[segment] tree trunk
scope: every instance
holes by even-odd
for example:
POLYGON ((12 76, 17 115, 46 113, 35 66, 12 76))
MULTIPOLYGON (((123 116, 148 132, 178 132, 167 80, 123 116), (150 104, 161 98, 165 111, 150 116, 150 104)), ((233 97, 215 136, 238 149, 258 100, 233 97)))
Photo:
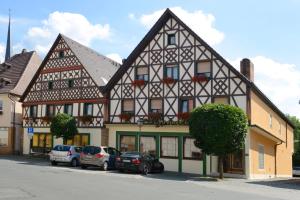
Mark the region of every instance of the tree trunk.
POLYGON ((219 164, 218 168, 219 166, 219 178, 222 179, 224 178, 223 173, 223 156, 219 156, 218 166, 219 164))

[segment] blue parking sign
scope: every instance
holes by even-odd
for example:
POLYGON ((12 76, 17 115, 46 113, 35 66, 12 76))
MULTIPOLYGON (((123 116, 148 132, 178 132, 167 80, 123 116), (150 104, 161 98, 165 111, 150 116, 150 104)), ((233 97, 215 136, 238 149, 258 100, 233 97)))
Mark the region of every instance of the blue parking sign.
POLYGON ((30 133, 33 134, 34 132, 34 131, 33 127, 29 127, 27 131, 30 135, 30 133))

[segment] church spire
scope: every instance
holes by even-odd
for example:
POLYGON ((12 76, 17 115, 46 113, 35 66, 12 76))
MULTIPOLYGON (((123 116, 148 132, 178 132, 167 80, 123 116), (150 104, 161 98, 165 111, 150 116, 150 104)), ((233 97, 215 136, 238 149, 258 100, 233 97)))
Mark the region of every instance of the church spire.
POLYGON ((6 50, 5 57, 5 61, 9 60, 11 56, 11 42, 10 33, 11 17, 10 8, 9 11, 9 22, 8 26, 7 39, 6 50))

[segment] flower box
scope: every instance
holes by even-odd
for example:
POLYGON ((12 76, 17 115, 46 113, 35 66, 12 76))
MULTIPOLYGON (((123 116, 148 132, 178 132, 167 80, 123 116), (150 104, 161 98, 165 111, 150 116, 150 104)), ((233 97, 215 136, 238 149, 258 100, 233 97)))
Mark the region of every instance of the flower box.
POLYGON ((170 77, 167 77, 163 79, 162 82, 166 84, 171 84, 175 83, 176 80, 170 77))
POLYGON ((132 86, 136 87, 140 87, 144 85, 145 85, 145 81, 143 80, 135 80, 133 81, 132 82, 132 86))
POLYGON ((209 80, 209 78, 203 74, 204 75, 197 75, 193 77, 192 76, 192 81, 195 82, 205 82, 209 80))
POLYGON ((162 118, 162 114, 157 112, 152 112, 154 113, 149 113, 148 115, 148 119, 151 121, 157 121, 161 119, 162 118))
POLYGON ((79 119, 82 123, 90 123, 92 120, 92 116, 88 115, 83 115, 85 116, 80 116, 79 119))
POLYGON ((27 123, 32 123, 36 121, 36 118, 30 117, 24 117, 23 120, 27 123))
POLYGON ((43 116, 45 117, 41 117, 41 121, 43 122, 50 123, 48 122, 52 121, 53 117, 51 116, 43 116))
POLYGON ((179 120, 187 121, 188 120, 190 115, 189 112, 185 112, 181 113, 178 113, 177 116, 179 120))
POLYGON ((126 121, 126 122, 130 121, 131 118, 133 114, 131 113, 121 113, 119 116, 120 119, 126 121))

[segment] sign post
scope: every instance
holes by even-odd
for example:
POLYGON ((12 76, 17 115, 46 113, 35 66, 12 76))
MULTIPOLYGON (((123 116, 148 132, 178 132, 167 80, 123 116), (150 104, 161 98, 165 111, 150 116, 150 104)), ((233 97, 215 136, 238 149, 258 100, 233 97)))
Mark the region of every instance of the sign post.
POLYGON ((32 140, 34 132, 34 131, 33 127, 28 127, 27 132, 28 137, 30 140, 30 145, 29 150, 30 150, 29 154, 31 154, 32 140))

